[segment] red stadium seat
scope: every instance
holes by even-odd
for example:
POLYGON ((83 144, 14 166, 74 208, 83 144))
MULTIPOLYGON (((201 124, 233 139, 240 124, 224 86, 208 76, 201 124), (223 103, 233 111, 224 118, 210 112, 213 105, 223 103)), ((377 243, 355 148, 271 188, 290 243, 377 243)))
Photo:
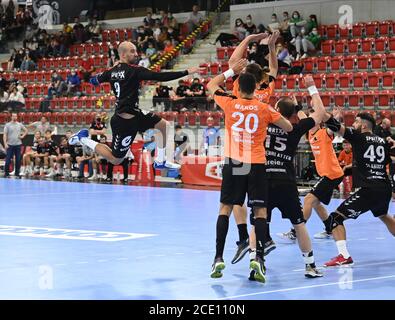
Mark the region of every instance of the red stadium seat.
POLYGON ((111 85, 108 83, 102 83, 104 84, 100 84, 100 93, 103 94, 110 94, 111 92, 111 85))
POLYGON ((287 78, 286 82, 286 86, 287 90, 291 90, 292 91, 296 89, 296 79, 299 78, 299 75, 289 75, 287 78))
POLYGON ((200 114, 200 126, 207 126, 207 118, 211 116, 211 112, 207 111, 205 111, 200 114))
POLYGON ((96 116, 96 112, 87 112, 86 117, 85 123, 87 124, 91 124, 94 120, 96 116))
POLYGON ((315 66, 317 59, 315 58, 307 58, 303 60, 304 72, 311 73, 315 71, 315 66))
POLYGON ((230 58, 235 50, 237 48, 235 47, 228 47, 227 50, 227 57, 230 58))
POLYGON ((385 88, 395 88, 395 73, 392 71, 387 71, 389 72, 382 73, 382 86, 385 88))
POLYGON ((392 22, 390 21, 383 21, 379 22, 379 34, 382 36, 388 36, 390 32, 390 27, 392 24, 392 22))
POLYGON ((371 89, 375 89, 379 87, 379 80, 381 77, 381 80, 383 75, 382 72, 369 72, 367 75, 367 80, 368 88, 371 89))
POLYGON ((330 65, 331 71, 339 71, 341 68, 343 64, 343 57, 341 56, 335 56, 331 58, 330 65))
POLYGON ((227 51, 226 48, 222 47, 218 47, 220 48, 217 48, 217 57, 220 61, 221 60, 225 59, 226 51, 227 51))
POLYGON ((325 40, 327 41, 323 41, 321 45, 321 50, 323 55, 331 55, 333 51, 333 47, 334 41, 332 40, 325 40))
POLYGON ((346 25, 343 26, 343 27, 339 25, 338 31, 339 33, 340 38, 344 39, 353 37, 352 36, 352 25, 348 24, 346 25))
POLYGON ((344 39, 345 40, 339 40, 335 42, 334 46, 335 54, 344 54, 346 46, 347 46, 348 41, 344 39))
POLYGON ((360 109, 360 108, 362 101, 362 97, 358 91, 352 93, 347 96, 348 98, 348 106, 353 109, 360 109))
POLYGON ((374 53, 375 39, 373 38, 367 38, 362 40, 362 52, 365 53, 374 53))
POLYGON ((393 107, 394 99, 394 93, 393 91, 385 90, 386 91, 379 92, 378 95, 378 105, 380 108, 384 108, 389 109, 392 107, 393 107))
POLYGON ((355 119, 357 112, 358 111, 352 111, 346 110, 344 114, 344 122, 346 126, 351 126, 353 123, 355 119))
POLYGON ((215 63, 211 63, 210 66, 210 71, 211 75, 217 75, 219 72, 219 64, 214 62, 215 63))
POLYGON ((372 69, 381 70, 382 68, 384 58, 385 60, 385 55, 381 54, 377 54, 370 57, 371 59, 371 65, 372 69))
POLYGON ((367 70, 368 68, 368 62, 370 58, 370 56, 366 56, 366 55, 364 56, 359 56, 358 59, 357 67, 358 65, 358 70, 367 70))
POLYGON ((197 118, 199 115, 199 113, 197 112, 186 112, 187 117, 188 121, 188 126, 191 127, 196 127, 197 123, 197 118))
POLYGON ((221 61, 221 72, 225 72, 225 71, 229 70, 229 63, 227 61, 223 61, 222 63, 221 61))
POLYGON ((365 25, 364 23, 357 23, 352 26, 352 33, 354 38, 361 38, 363 34, 363 32, 365 25))
POLYGON ((332 38, 333 39, 338 37, 338 25, 336 24, 332 24, 334 25, 327 25, 326 28, 326 33, 328 38, 332 38))
POLYGON ((392 69, 394 69, 395 67, 395 53, 392 53, 386 56, 386 64, 387 68, 392 69))
POLYGON ((387 46, 388 38, 384 37, 380 37, 380 38, 375 39, 375 51, 378 52, 383 52, 387 51, 387 46))
POLYGON ((339 75, 337 74, 326 74, 325 77, 325 85, 326 89, 333 89, 337 88, 338 78, 339 80, 339 75))
POLYGON ((185 126, 187 119, 187 114, 184 112, 179 112, 177 116, 177 124, 182 126, 183 127, 185 126))
POLYGON ((377 97, 377 93, 373 91, 369 91, 364 93, 363 94, 363 104, 364 108, 368 108, 371 109, 375 108, 375 97, 377 97))
POLYGON ((317 71, 320 72, 325 72, 327 71, 331 61, 330 57, 321 57, 317 59, 317 71))
POLYGON ((345 106, 346 100, 347 95, 348 97, 348 93, 343 91, 342 92, 336 93, 334 95, 334 102, 336 106, 340 106, 341 107, 345 106))
POLYGON ((365 72, 358 72, 353 74, 353 87, 356 89, 360 90, 366 88, 367 77, 367 73, 365 72))
POLYGON ((221 124, 221 120, 223 116, 222 112, 220 111, 214 111, 216 112, 212 112, 211 115, 213 118, 214 122, 214 126, 220 126, 221 124))
POLYGON ((361 52, 362 51, 361 42, 362 44, 361 39, 350 39, 348 42, 347 49, 348 47, 348 53, 351 54, 356 54, 361 52))
POLYGON ((342 73, 340 74, 339 75, 339 88, 342 89, 349 89, 352 77, 352 73, 342 73))
POLYGON ((374 37, 374 36, 378 35, 379 31, 379 22, 375 21, 370 21, 372 22, 367 22, 365 25, 365 32, 366 36, 370 37, 374 37))

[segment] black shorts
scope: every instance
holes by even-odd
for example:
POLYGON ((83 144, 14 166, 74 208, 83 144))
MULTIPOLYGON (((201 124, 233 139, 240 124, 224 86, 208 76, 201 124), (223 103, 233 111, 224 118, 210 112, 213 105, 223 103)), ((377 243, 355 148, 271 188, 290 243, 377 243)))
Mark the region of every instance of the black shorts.
POLYGON ((145 114, 141 113, 136 115, 131 119, 126 119, 122 118, 116 114, 113 115, 111 119, 111 126, 113 134, 112 143, 112 153, 114 157, 121 159, 125 157, 135 137, 138 132, 144 132, 149 129, 154 128, 157 123, 162 119, 153 113, 150 113, 145 114))
POLYGON ((387 188, 379 188, 375 189, 371 188, 362 188, 358 190, 354 193, 349 196, 336 210, 345 216, 350 219, 356 219, 362 214, 368 211, 371 211, 375 217, 386 215, 388 212, 389 206, 392 196, 392 191, 390 186, 387 188))
POLYGON ((339 178, 335 179, 332 180, 327 177, 323 176, 319 180, 311 190, 310 193, 317 197, 321 203, 327 205, 329 204, 333 194, 334 189, 338 187, 338 186, 343 180, 343 176, 339 178))
POLYGON ((220 202, 229 205, 243 205, 245 200, 246 194, 248 194, 248 207, 260 207, 265 208, 267 205, 267 189, 266 168, 265 164, 244 164, 227 158, 225 160, 225 164, 222 170, 222 176, 221 195, 220 202))
MULTIPOLYGON (((290 220, 293 225, 297 225, 305 222, 303 215, 302 205, 300 200, 299 193, 297 187, 296 182, 285 181, 277 180, 268 180, 268 188, 267 197, 268 201, 267 210, 267 221, 271 223, 271 218, 273 209, 278 208, 282 214, 282 218, 290 220)), ((254 225, 255 221, 254 215, 252 213, 250 216, 250 221, 251 225, 254 225)))

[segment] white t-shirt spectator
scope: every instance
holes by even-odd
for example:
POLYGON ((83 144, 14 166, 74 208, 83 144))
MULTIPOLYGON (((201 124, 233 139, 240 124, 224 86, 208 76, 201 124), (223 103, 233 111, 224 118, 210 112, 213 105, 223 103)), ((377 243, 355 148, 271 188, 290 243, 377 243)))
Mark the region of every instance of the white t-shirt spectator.
POLYGON ((25 104, 25 99, 21 92, 17 91, 17 93, 12 92, 9 97, 9 101, 15 101, 19 102, 23 104, 25 104))
POLYGON ((203 15, 199 12, 196 13, 196 14, 193 12, 192 11, 189 18, 189 22, 190 20, 194 25, 198 25, 203 19, 203 15))
POLYGON ((8 102, 9 96, 7 92, 3 92, 3 94, 4 95, 0 96, 0 101, 1 103, 5 103, 8 102))

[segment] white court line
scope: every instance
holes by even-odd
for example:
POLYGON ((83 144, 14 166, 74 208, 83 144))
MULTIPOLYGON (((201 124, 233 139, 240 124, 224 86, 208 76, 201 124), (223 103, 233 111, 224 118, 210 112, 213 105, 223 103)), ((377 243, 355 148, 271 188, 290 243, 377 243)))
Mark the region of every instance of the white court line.
POLYGON ((130 258, 122 257, 120 258, 115 259, 119 261, 127 260, 130 258))
POLYGON ((360 241, 365 241, 369 239, 367 238, 361 238, 356 240, 360 241))
POLYGON ((376 237, 377 240, 385 240, 385 237, 376 237))
MULTIPOLYGON (((246 294, 234 296, 219 298, 218 300, 236 299, 237 298, 246 297, 264 294, 293 291, 306 289, 322 287, 329 286, 339 285, 339 281, 335 282, 329 283, 315 285, 298 287, 280 289, 276 290, 265 291, 246 294)), ((361 279, 357 280, 345 281, 340 282, 343 284, 353 283, 364 282, 379 280, 387 279, 391 278, 395 278, 395 275, 388 275, 390 276, 386 276, 371 278, 361 279)))
MULTIPOLYGON (((337 270, 340 268, 355 268, 371 266, 383 265, 390 264, 394 264, 395 262, 395 260, 391 261, 374 263, 363 264, 355 264, 355 261, 353 266, 341 266, 337 267, 333 268, 329 267, 327 268, 322 266, 318 267, 317 268, 317 269, 328 270, 334 269, 337 270)), ((296 269, 291 271, 298 272, 306 270, 304 269, 296 269)))
POLYGON ((101 259, 97 260, 97 262, 107 262, 110 260, 106 259, 101 259))

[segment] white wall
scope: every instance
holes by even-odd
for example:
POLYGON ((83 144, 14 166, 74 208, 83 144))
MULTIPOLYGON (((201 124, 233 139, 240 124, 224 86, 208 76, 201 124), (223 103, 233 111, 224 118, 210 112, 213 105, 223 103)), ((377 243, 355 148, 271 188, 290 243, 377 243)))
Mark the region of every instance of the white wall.
POLYGON ((270 21, 272 13, 276 13, 281 20, 283 11, 288 11, 291 16, 293 10, 299 11, 303 17, 307 18, 311 14, 316 14, 320 24, 333 24, 338 23, 339 17, 342 16, 338 12, 340 6, 345 5, 351 6, 353 13, 353 22, 363 22, 377 20, 390 20, 395 19, 395 0, 291 0, 262 3, 255 3, 239 5, 234 5, 230 7, 231 18, 230 23, 230 28, 233 28, 235 19, 240 18, 244 20, 247 15, 251 14, 255 25, 262 23, 266 26, 270 21))

